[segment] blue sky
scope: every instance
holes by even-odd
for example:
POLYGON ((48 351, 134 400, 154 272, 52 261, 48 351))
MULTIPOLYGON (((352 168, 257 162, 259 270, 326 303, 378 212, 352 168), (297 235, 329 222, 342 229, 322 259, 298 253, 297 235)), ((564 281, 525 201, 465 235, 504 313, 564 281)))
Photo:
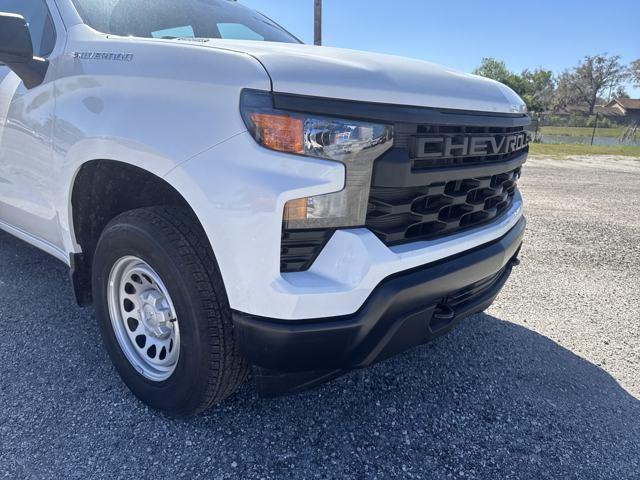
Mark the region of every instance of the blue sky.
MULTIPOLYGON (((472 71, 484 56, 491 56, 505 61, 510 69, 515 71, 540 66, 559 72, 576 64, 583 56, 606 52, 621 55, 625 63, 640 58, 640 0, 610 0, 606 1, 568 0, 532 0, 525 2, 498 0, 324 0, 324 45, 388 53, 428 60, 466 71, 472 71)), ((313 43, 313 0, 239 0, 243 4, 256 9, 275 20, 307 43, 313 43)), ((628 91, 636 98, 640 97, 640 90, 629 87, 628 91)))

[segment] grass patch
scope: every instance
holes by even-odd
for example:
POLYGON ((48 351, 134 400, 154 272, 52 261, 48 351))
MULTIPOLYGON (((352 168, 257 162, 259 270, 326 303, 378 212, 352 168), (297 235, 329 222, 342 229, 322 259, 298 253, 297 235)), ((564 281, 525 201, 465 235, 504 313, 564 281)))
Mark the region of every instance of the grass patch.
MULTIPOLYGON (((553 135, 579 137, 591 137, 593 133, 593 127, 575 127, 553 126, 544 126, 540 128, 540 132, 544 135, 553 135)), ((622 136, 626 129, 625 127, 617 127, 613 128, 596 128, 596 137, 618 138, 622 136)))
POLYGON ((628 156, 640 158, 640 147, 634 146, 595 146, 575 144, 548 144, 530 143, 530 153, 533 155, 541 155, 557 157, 565 157, 573 155, 613 155, 628 156))

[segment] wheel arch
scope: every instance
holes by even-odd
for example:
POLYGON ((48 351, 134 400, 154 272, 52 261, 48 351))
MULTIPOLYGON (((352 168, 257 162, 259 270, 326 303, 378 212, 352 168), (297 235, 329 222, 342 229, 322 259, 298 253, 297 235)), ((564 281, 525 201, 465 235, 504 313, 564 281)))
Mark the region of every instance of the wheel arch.
POLYGON ((186 208, 202 228, 201 222, 189 203, 179 191, 166 180, 151 171, 129 163, 116 160, 96 159, 85 162, 78 167, 72 179, 69 197, 69 225, 72 241, 80 249, 80 253, 72 253, 70 261, 73 288, 78 304, 85 306, 93 303, 91 291, 91 272, 93 257, 98 240, 103 230, 112 219, 126 211, 155 206, 175 206, 186 208))

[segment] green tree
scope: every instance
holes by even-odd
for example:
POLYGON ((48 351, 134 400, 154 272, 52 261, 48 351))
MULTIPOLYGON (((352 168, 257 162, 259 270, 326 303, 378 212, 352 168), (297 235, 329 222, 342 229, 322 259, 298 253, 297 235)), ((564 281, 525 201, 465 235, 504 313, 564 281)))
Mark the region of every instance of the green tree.
POLYGON ((630 96, 624 86, 619 86, 613 94, 614 99, 615 98, 630 98, 630 96))
POLYGON ((506 66, 505 62, 489 57, 483 58, 479 67, 474 70, 474 74, 498 81, 508 86, 522 97, 530 111, 542 111, 550 108, 553 100, 555 88, 554 76, 552 72, 540 68, 533 70, 526 69, 520 74, 513 73, 506 66))
POLYGON ((553 108, 556 110, 561 110, 570 105, 578 105, 584 103, 584 99, 580 93, 573 88, 574 76, 568 70, 558 76, 557 85, 553 102, 553 108))
POLYGON ((477 75, 492 79, 505 84, 510 80, 513 74, 507 69, 505 62, 496 59, 491 57, 484 57, 481 62, 480 66, 472 72, 477 75))
POLYGON ((552 106, 556 85, 553 72, 540 68, 532 70, 525 69, 519 77, 519 93, 527 104, 528 108, 533 111, 542 111, 549 110, 552 106))
POLYGON ((620 63, 620 56, 614 55, 603 54, 592 56, 586 56, 576 67, 561 74, 558 79, 558 87, 556 91, 555 106, 562 107, 572 104, 588 106, 589 114, 593 114, 598 98, 609 90, 617 89, 625 83, 629 76, 629 70, 620 63))
POLYGON ((636 87, 640 88, 640 58, 632 63, 630 68, 633 79, 636 87))

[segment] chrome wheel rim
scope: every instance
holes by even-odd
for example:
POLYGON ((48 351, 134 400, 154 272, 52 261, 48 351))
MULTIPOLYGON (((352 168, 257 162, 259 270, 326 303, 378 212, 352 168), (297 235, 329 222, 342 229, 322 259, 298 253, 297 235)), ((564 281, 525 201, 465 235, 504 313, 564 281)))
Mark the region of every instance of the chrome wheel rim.
POLYGON ((166 381, 173 373, 178 363, 180 352, 180 335, 179 324, 173 303, 164 282, 151 266, 137 257, 129 256, 117 260, 110 273, 108 287, 108 303, 112 326, 118 343, 126 358, 135 369, 147 379, 157 382, 166 381))

